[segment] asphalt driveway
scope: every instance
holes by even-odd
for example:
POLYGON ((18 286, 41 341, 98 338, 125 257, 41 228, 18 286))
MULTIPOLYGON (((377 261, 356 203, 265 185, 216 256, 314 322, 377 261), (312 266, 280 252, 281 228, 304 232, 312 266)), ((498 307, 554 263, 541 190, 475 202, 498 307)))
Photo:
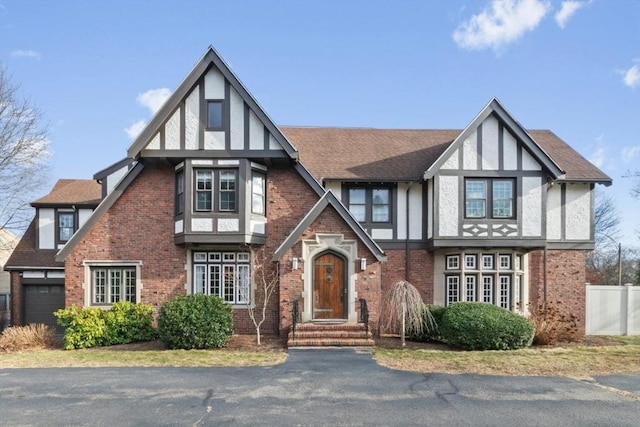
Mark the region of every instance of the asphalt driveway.
POLYGON ((291 350, 287 362, 274 367, 230 368, 108 368, 0 369, 0 424, 10 426, 44 425, 137 426, 298 425, 319 426, 404 425, 463 425, 484 426, 507 425, 530 426, 543 425, 582 426, 586 425, 637 426, 640 418, 640 375, 600 377, 590 381, 551 377, 518 377, 430 374, 425 375, 391 370, 378 366, 366 350, 344 349, 291 350))

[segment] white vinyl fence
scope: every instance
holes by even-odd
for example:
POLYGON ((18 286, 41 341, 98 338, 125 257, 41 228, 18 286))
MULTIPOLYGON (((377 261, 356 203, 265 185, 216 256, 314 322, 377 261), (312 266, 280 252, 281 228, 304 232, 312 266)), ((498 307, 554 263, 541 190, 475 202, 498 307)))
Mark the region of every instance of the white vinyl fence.
POLYGON ((640 335, 640 286, 614 286, 586 285, 586 335, 640 335))

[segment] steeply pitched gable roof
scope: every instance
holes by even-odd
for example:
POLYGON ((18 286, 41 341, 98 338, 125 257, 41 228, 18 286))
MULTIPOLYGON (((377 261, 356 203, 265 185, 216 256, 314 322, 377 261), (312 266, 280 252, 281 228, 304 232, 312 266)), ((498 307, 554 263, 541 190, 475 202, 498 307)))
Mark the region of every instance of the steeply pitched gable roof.
POLYGON ((249 107, 259 118, 290 158, 297 159, 298 155, 295 149, 237 77, 211 45, 206 52, 192 70, 138 136, 128 150, 128 158, 137 159, 142 151, 160 127, 170 116, 182 100, 193 88, 201 77, 203 77, 212 65, 216 67, 249 107))
POLYGON ((77 179, 59 179, 49 194, 36 200, 31 203, 32 207, 53 206, 96 206, 100 203, 102 191, 100 184, 93 180, 77 179))
POLYGON ((418 181, 428 171, 427 178, 436 171, 478 125, 490 114, 495 114, 502 120, 512 133, 525 142, 528 149, 560 180, 611 184, 610 178, 549 130, 526 130, 508 114, 497 100, 493 99, 464 130, 398 129, 307 127, 281 126, 282 130, 300 153, 300 160, 318 180, 363 181, 418 181))
POLYGON ((302 234, 325 209, 330 206, 334 208, 341 217, 351 228, 365 245, 374 255, 378 261, 386 261, 386 256, 383 251, 362 227, 360 223, 356 220, 340 201, 336 197, 331 191, 327 191, 318 201, 292 231, 276 250, 273 255, 273 261, 278 261, 298 240, 302 234))

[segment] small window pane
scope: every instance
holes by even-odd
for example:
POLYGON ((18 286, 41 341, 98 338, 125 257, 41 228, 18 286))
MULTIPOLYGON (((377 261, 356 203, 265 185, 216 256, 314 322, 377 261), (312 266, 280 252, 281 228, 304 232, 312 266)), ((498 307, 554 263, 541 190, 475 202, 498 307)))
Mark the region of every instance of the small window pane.
POLYGON ((466 301, 472 301, 472 302, 476 300, 476 276, 474 275, 467 275, 466 277, 465 275, 466 287, 466 301))
POLYGON ((207 124, 208 128, 222 128, 222 101, 208 101, 208 122, 207 124))
POLYGON ((499 267, 501 270, 506 269, 510 269, 511 267, 511 259, 510 255, 500 255, 499 258, 499 267))
POLYGON ((254 173, 252 180, 252 213, 261 215, 265 215, 265 179, 264 175, 260 174, 254 173))
POLYGON ((483 258, 483 269, 487 269, 489 270, 493 269, 493 259, 494 261, 493 255, 483 255, 482 260, 483 258))
POLYGON ((447 276, 447 305, 460 301, 459 283, 460 279, 459 276, 447 276))
POLYGON ((59 213, 59 241, 64 242, 68 241, 74 233, 74 214, 69 212, 70 213, 59 213))
POLYGON ((372 222, 389 222, 389 189, 372 189, 372 222))
POLYGON ((489 303, 493 303, 493 276, 483 276, 483 289, 482 302, 489 303))
POLYGON ((194 293, 205 293, 206 271, 206 265, 195 265, 194 268, 194 293))
POLYGON ((365 204, 366 197, 365 196, 366 194, 365 189, 350 189, 349 192, 349 200, 351 204, 365 204))
POLYGON ((362 222, 366 221, 366 190, 361 188, 355 189, 349 189, 349 209, 350 211, 357 221, 362 222))
POLYGON ((465 255, 465 268, 468 269, 476 269, 477 261, 477 256, 475 255, 465 255))
POLYGON ((236 207, 236 176, 235 172, 231 171, 221 171, 219 180, 220 190, 220 211, 235 211, 236 207))
POLYGON ((449 269, 459 269, 459 256, 457 255, 453 255, 451 256, 447 256, 446 259, 446 268, 449 269))
POLYGON ((194 253, 194 261, 199 262, 205 262, 207 259, 207 254, 203 252, 198 252, 194 253))

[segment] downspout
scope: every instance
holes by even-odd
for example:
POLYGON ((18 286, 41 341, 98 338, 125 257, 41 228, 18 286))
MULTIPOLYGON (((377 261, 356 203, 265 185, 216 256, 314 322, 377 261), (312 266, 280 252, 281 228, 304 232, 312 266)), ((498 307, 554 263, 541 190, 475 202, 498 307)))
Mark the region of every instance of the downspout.
POLYGON ((410 190, 414 183, 415 182, 411 181, 408 186, 406 190, 406 195, 405 199, 406 203, 406 224, 405 247, 405 281, 411 283, 410 278, 410 268, 411 264, 410 260, 409 239, 409 234, 410 228, 409 223, 410 219, 409 208, 409 194, 410 190))
POLYGON ((544 247, 543 254, 543 299, 544 305, 546 308, 547 300, 547 247, 546 242, 544 247))

